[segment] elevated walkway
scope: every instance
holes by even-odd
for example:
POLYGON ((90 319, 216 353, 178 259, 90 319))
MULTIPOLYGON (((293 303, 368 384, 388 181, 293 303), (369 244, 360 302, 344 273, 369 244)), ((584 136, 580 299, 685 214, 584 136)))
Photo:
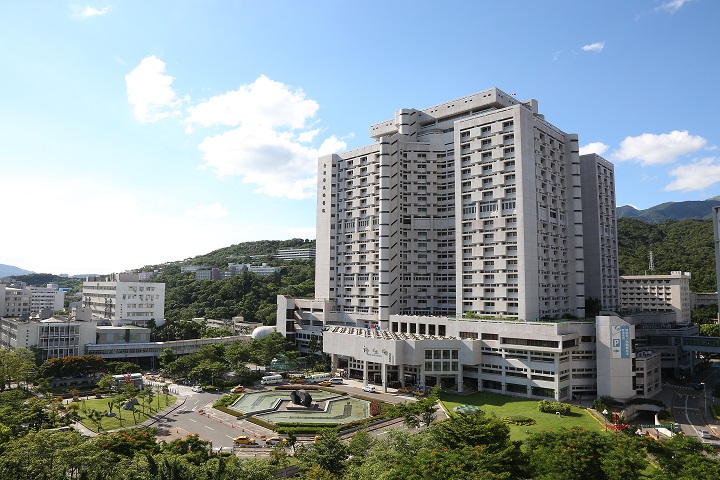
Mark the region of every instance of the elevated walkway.
POLYGON ((681 345, 683 350, 686 351, 720 354, 720 337, 694 336, 679 336, 675 338, 676 344, 681 345))

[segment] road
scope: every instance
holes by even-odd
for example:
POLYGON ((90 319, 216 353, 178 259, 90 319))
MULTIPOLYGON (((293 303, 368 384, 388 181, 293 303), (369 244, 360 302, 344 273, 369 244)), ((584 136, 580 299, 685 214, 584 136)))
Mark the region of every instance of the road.
POLYGON ((673 417, 680 425, 683 433, 707 441, 718 441, 720 429, 716 427, 709 407, 713 402, 712 389, 720 373, 720 363, 713 362, 712 367, 707 369, 692 380, 688 385, 680 386, 672 386, 671 389, 674 393, 672 401, 673 417), (713 437, 703 439, 701 434, 701 430, 707 430, 713 437), (689 385, 704 384, 702 389, 696 390, 689 385))
MULTIPOLYGON (((232 451, 233 445, 233 439, 238 436, 243 435, 254 437, 260 445, 239 448, 237 454, 244 457, 253 457, 268 455, 270 450, 262 444, 262 436, 270 437, 275 435, 273 432, 243 420, 238 420, 231 416, 209 408, 222 394, 203 392, 193 392, 190 387, 173 384, 169 386, 173 393, 179 397, 184 397, 184 404, 154 425, 169 433, 163 438, 168 441, 177 438, 183 438, 189 434, 197 434, 203 439, 212 442, 212 447, 216 450, 232 451)), ((391 393, 371 393, 362 391, 362 382, 351 380, 342 385, 334 385, 332 388, 367 398, 373 398, 390 403, 397 403, 405 401, 415 401, 412 397, 402 395, 398 396, 391 393)), ((370 433, 377 438, 384 435, 391 429, 409 430, 399 421, 391 425, 370 429, 370 433)), ((311 435, 300 443, 312 441, 311 435)))

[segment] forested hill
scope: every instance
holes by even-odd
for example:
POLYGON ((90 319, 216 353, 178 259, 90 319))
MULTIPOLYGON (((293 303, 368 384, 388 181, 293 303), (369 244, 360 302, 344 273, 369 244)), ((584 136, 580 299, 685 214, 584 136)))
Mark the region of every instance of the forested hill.
POLYGON ((189 265, 202 265, 221 268, 227 267, 227 263, 252 263, 265 262, 271 264, 275 264, 273 257, 280 249, 307 248, 315 248, 315 240, 295 238, 288 240, 265 240, 239 243, 234 245, 216 250, 207 254, 188 259, 183 263, 189 265))
POLYGON ((672 271, 691 272, 690 290, 696 292, 717 292, 714 244, 713 222, 708 220, 695 220, 667 221, 655 224, 648 223, 632 218, 620 218, 618 224, 619 266, 621 275, 638 275, 649 273, 649 252, 653 252, 654 274, 668 274, 672 271))

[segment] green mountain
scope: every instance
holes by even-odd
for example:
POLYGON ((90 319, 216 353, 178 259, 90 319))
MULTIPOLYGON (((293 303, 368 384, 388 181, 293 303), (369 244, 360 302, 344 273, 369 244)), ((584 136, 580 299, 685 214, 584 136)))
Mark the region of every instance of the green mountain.
POLYGON ((616 213, 618 219, 625 218, 634 218, 649 223, 659 223, 669 220, 704 219, 711 219, 713 207, 720 206, 720 196, 701 201, 666 202, 643 210, 639 210, 629 205, 622 206, 617 208, 616 213))
POLYGON ((692 276, 690 283, 691 292, 717 292, 715 264, 713 223, 709 220, 690 219, 678 221, 665 221, 661 223, 652 223, 633 218, 620 218, 618 222, 618 243, 619 269, 621 275, 637 275, 649 273, 649 253, 653 252, 654 274, 668 274, 672 271, 690 272, 692 276))

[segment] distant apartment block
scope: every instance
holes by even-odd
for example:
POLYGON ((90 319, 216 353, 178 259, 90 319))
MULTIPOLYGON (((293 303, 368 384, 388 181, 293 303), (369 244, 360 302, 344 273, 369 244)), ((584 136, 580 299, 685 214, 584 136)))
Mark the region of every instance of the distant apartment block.
POLYGON ((195 272, 201 269, 208 269, 212 267, 207 266, 189 265, 187 266, 182 266, 180 267, 181 273, 188 273, 195 272))
POLYGON ((145 326, 152 320, 158 325, 163 325, 164 318, 165 283, 158 283, 140 282, 138 274, 122 273, 111 275, 107 277, 90 277, 83 283, 83 305, 91 309, 93 318, 105 320, 114 326, 121 326, 130 324, 145 326))
POLYGON ((155 271, 151 271, 149 272, 139 272, 138 275, 140 281, 146 281, 152 278, 158 274, 160 272, 155 271))
POLYGON ((674 271, 669 275, 633 275, 620 277, 620 308, 638 312, 673 313, 675 321, 683 323, 691 321, 691 298, 689 285, 691 274, 687 272, 674 271))
POLYGON ((30 315, 31 311, 31 294, 29 290, 23 286, 21 287, 15 287, 8 285, 0 284, 0 317, 4 316, 11 317, 26 317, 30 315))
POLYGON ((213 281, 224 280, 240 274, 246 271, 260 275, 271 275, 281 270, 281 267, 275 267, 269 266, 265 263, 260 265, 228 263, 228 269, 224 270, 217 268, 205 267, 195 270, 195 280, 208 280, 213 281))
POLYGON ((310 260, 315 259, 315 248, 297 248, 295 249, 280 249, 274 257, 280 260, 310 260))
POLYGON ((228 266, 229 269, 237 274, 241 273, 245 270, 260 275, 271 275, 281 270, 281 267, 268 266, 265 262, 260 265, 244 264, 239 264, 229 263, 228 266))
POLYGON ((48 287, 38 287, 34 286, 26 287, 30 290, 31 296, 31 313, 37 313, 43 310, 56 311, 64 309, 65 292, 58 289, 57 284, 48 284, 48 287))

